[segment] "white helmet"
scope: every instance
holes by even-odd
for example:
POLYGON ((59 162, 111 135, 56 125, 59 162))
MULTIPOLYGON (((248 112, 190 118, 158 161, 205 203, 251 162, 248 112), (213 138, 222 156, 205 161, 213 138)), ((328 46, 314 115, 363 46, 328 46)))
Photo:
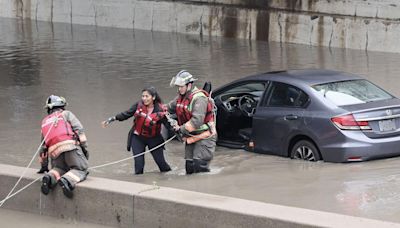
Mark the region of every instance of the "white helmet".
POLYGON ((67 103, 64 97, 53 95, 51 95, 47 98, 46 103, 44 108, 52 109, 56 107, 63 107, 67 105, 67 103))
POLYGON ((196 81, 197 79, 194 78, 192 74, 185 70, 181 70, 176 76, 171 79, 170 85, 171 87, 176 86, 184 86, 188 84, 189 83, 196 81))

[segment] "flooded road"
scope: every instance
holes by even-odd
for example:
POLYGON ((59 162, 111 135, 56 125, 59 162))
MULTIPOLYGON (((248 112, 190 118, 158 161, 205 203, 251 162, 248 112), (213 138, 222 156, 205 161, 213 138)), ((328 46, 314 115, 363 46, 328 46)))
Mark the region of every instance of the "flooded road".
MULTIPOLYGON (((129 153, 125 151, 126 136, 131 124, 131 120, 114 123, 107 129, 102 129, 99 122, 125 109, 140 98, 140 91, 144 86, 155 85, 166 102, 172 99, 177 92, 169 86, 170 79, 181 69, 186 69, 199 78, 200 84, 208 80, 212 81, 214 88, 247 75, 274 70, 312 68, 323 68, 339 70, 360 74, 384 88, 396 96, 400 96, 400 54, 394 54, 314 47, 218 38, 213 38, 167 33, 62 24, 40 23, 7 19, 0 19, 0 163, 26 166, 40 143, 40 123, 45 114, 43 107, 46 99, 51 93, 66 97, 69 109, 77 115, 86 129, 91 154, 90 161, 92 166, 128 157, 129 153)), ((145 175, 132 176, 132 162, 127 162, 108 167, 92 170, 90 175, 135 182, 158 185, 298 207, 391 221, 400 222, 400 158, 394 158, 354 164, 306 163, 279 157, 263 155, 218 147, 211 167, 212 173, 184 176, 183 146, 176 141, 167 145, 167 158, 174 171, 161 175, 151 157, 146 157, 145 175)))

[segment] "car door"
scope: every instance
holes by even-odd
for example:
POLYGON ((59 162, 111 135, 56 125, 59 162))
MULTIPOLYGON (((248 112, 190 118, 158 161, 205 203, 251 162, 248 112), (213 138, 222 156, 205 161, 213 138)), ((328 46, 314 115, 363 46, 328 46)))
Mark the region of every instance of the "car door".
POLYGON ((305 92, 294 86, 285 83, 277 82, 272 82, 260 103, 253 117, 253 130, 254 148, 256 152, 260 152, 284 156, 287 156, 288 140, 289 137, 293 132, 300 131, 303 124, 304 107, 307 105, 309 98, 305 92))
POLYGON ((240 97, 244 95, 248 95, 254 98, 258 103, 261 98, 265 90, 267 82, 265 81, 258 81, 253 80, 249 81, 242 81, 238 83, 233 84, 226 88, 222 91, 217 91, 214 97, 218 112, 217 117, 217 128, 219 141, 228 140, 238 142, 238 130, 245 128, 251 129, 252 125, 252 117, 245 117, 234 100, 238 101, 240 97), (228 102, 233 100, 233 103, 228 102))

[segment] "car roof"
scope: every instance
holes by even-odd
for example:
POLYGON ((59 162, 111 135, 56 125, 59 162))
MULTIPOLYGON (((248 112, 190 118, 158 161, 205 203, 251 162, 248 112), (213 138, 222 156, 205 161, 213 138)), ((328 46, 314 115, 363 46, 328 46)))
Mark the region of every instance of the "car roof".
POLYGON ((349 73, 338 71, 322 69, 302 69, 300 70, 289 70, 268 72, 260 74, 248 76, 238 80, 239 81, 246 81, 250 80, 265 81, 269 80, 283 82, 287 82, 291 84, 305 84, 312 85, 321 84, 338 81, 355 80, 360 79, 364 79, 357 75, 349 73))

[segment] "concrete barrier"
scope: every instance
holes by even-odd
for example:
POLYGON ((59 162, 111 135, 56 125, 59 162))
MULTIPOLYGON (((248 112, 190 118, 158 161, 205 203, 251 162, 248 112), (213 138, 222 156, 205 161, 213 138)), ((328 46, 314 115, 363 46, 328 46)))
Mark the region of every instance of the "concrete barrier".
POLYGON ((400 52, 400 46, 397 41, 400 36, 400 24, 399 17, 400 4, 395 0, 369 0, 341 1, 319 0, 306 1, 296 0, 271 0, 267 1, 243 0, 170 0, 159 1, 149 0, 0 0, 0 16, 18 18, 75 24, 79 24, 159 31, 216 36, 222 36, 239 38, 333 47, 392 52, 400 52))
POLYGON ((17 0, 0 0, 0 16, 18 18, 75 24, 79 24, 159 31, 206 35, 213 36, 221 36, 312 45, 377 51, 400 52, 400 46, 397 41, 400 34, 399 10, 400 6, 396 0, 369 0, 341 1, 319 0, 306 1, 296 0, 245 1, 241 0, 168 0, 161 1, 149 0, 17 0))
MULTIPOLYGON (((153 186, 93 177, 89 176, 87 180, 79 184, 75 191, 74 200, 66 199, 59 188, 45 197, 39 192, 40 182, 35 183, 24 191, 7 201, 3 206, 9 209, 52 216, 61 218, 107 225, 115 227, 197 227, 276 227, 354 227, 373 228, 400 227, 400 224, 310 210, 269 204, 221 196, 200 193, 176 189, 153 186)), ((0 165, 0 199, 4 198, 25 168, 6 165, 0 165)), ((29 169, 20 186, 22 186, 39 177, 33 169, 29 169)))

